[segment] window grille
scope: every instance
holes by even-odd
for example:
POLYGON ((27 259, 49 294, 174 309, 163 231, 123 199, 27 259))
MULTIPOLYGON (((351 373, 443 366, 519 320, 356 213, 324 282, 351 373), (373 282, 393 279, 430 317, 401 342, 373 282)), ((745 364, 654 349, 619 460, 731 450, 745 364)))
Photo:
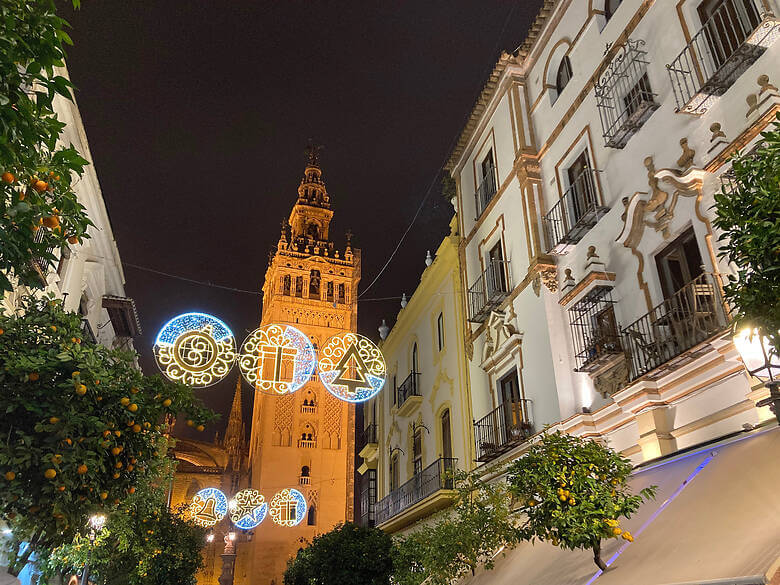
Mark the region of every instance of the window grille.
POLYGON ((576 371, 585 372, 592 372, 600 368, 610 360, 611 356, 623 353, 614 310, 614 302, 611 296, 611 286, 597 286, 591 290, 569 310, 570 323, 577 364, 576 371))
POLYGON ((629 140, 659 106, 654 99, 655 95, 652 91, 647 73, 647 52, 641 48, 646 44, 643 40, 629 40, 620 49, 618 54, 608 66, 595 87, 595 93, 606 146, 613 148, 623 148, 629 140))

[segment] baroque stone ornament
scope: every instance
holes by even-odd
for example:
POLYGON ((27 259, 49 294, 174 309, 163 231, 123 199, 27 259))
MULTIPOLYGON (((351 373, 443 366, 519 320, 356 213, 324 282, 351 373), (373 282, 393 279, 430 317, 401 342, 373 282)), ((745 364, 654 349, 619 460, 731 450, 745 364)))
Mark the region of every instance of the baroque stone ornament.
POLYGON ((293 393, 302 387, 313 375, 316 363, 315 351, 313 345, 307 336, 293 326, 273 324, 258 328, 247 337, 242 345, 238 360, 242 374, 248 383, 257 390, 270 394, 279 395, 293 393))
POLYGON ((301 523, 307 511, 307 505, 306 500, 302 493, 295 489, 291 488, 286 488, 276 493, 271 501, 269 510, 272 520, 277 524, 282 526, 291 527, 295 526, 301 523))
POLYGON ((325 387, 333 396, 348 402, 363 402, 378 394, 386 381, 386 366, 384 358, 378 347, 369 338, 350 332, 335 335, 329 338, 320 350, 319 377, 325 387))
POLYGON ((257 527, 266 517, 268 510, 268 504, 265 500, 264 496, 254 489, 243 489, 236 494, 233 500, 229 502, 228 507, 230 511, 230 517, 231 521, 236 527, 244 530, 248 530, 257 527))
POLYGON ((165 324, 159 332, 154 344, 153 350, 156 362, 164 376, 170 380, 180 382, 192 387, 201 388, 210 386, 218 382, 226 376, 232 368, 236 358, 236 343, 232 332, 226 324, 216 317, 203 313, 192 312, 176 316, 165 324))
POLYGON ((228 502, 224 493, 216 488, 205 488, 196 493, 189 507, 187 516, 189 520, 202 527, 211 527, 223 519, 228 511, 228 502))
POLYGON ((539 273, 541 281, 550 292, 554 293, 558 291, 558 286, 557 273, 556 269, 553 265, 552 267, 544 267, 539 273))
POLYGON ((608 398, 627 385, 629 377, 629 370, 628 363, 625 358, 621 358, 618 363, 604 372, 593 377, 594 389, 604 398, 608 398))

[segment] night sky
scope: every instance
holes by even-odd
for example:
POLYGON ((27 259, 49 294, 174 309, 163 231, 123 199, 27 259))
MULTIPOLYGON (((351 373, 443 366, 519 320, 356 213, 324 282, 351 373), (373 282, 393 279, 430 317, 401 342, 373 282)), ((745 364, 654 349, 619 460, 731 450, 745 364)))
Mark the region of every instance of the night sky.
MULTIPOLYGON (((156 373, 151 351, 156 332, 171 316, 194 310, 215 314, 231 326, 239 342, 260 323, 260 296, 190 283, 128 266, 136 265, 190 279, 260 293, 270 249, 278 241, 280 221, 289 214, 304 167, 304 148, 310 138, 324 145, 320 162, 335 214, 331 234, 341 250, 346 229, 354 231, 354 244, 363 250, 362 290, 372 281, 389 256, 433 182, 427 202, 391 265, 359 304, 359 331, 376 339, 376 329, 384 316, 391 325, 400 307, 398 301, 367 300, 412 293, 423 269, 426 250, 434 251, 447 231, 453 207, 440 196, 440 170, 501 50, 511 51, 522 42, 542 0, 383 1, 321 2, 290 0, 263 1, 85 0, 81 11, 63 10, 73 27, 68 66, 125 271, 127 294, 136 301, 144 334, 135 340, 145 373, 156 373)), ((238 371, 236 367, 223 383, 199 392, 208 405, 226 415, 202 434, 181 426, 176 432, 206 441, 223 430, 238 371)), ((252 393, 244 389, 244 410, 248 429, 252 393)))

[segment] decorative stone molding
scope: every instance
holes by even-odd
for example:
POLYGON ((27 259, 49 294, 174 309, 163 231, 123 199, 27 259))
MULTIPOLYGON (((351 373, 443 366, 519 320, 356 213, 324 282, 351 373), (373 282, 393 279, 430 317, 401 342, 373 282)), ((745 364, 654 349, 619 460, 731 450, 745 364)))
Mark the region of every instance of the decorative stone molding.
POLYGON ((536 281, 541 282, 552 293, 558 292, 557 268, 555 260, 553 257, 546 255, 540 255, 532 261, 529 271, 532 279, 532 284, 537 295, 540 294, 535 290, 539 285, 536 281))
POLYGON ((628 363, 624 356, 617 356, 617 362, 598 372, 593 375, 594 388, 603 398, 607 398, 619 391, 628 384, 629 374, 629 368, 628 363))
POLYGON ((728 146, 729 142, 725 134, 722 130, 721 123, 716 122, 711 125, 709 129, 711 133, 710 141, 711 145, 707 151, 708 155, 712 156, 715 152, 719 152, 728 146))
POLYGON ((677 166, 684 171, 688 169, 693 166, 694 158, 695 154, 695 150, 689 147, 687 138, 682 138, 680 141, 680 145, 682 149, 682 153, 680 157, 677 162, 677 166))
POLYGON ((488 319, 485 334, 485 345, 483 349, 480 367, 487 372, 492 371, 513 349, 522 343, 523 335, 517 328, 517 318, 510 303, 505 312, 493 311, 488 319))
MULTIPOLYGON (((602 271, 591 271, 579 282, 575 285, 572 285, 564 295, 559 300, 560 305, 565 306, 570 304, 579 297, 596 286, 613 286, 616 279, 615 273, 602 271)), ((572 277, 571 281, 573 284, 574 280, 572 277)))
POLYGON ((744 118, 750 118, 754 114, 765 110, 765 105, 770 104, 770 105, 780 103, 780 92, 777 87, 770 82, 770 77, 766 74, 762 74, 756 79, 759 86, 759 92, 755 94, 749 94, 746 99, 748 110, 744 118))

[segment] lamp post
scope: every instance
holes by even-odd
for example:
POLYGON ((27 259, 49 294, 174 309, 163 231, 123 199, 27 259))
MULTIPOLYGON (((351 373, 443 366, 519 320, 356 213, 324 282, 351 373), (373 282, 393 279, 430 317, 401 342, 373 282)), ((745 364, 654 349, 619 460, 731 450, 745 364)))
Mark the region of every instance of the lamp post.
POLYGON ((760 380, 769 389, 769 396, 757 402, 756 407, 769 406, 774 413, 777 420, 780 425, 780 356, 770 344, 768 338, 757 329, 745 328, 734 337, 734 344, 741 356, 748 373, 760 380))
POLYGON ((91 558, 92 548, 97 537, 104 527, 106 522, 106 516, 101 514, 97 514, 90 517, 89 520, 88 525, 90 529, 88 536, 90 542, 90 546, 88 553, 87 560, 82 574, 81 585, 88 585, 89 579, 89 565, 91 558))

